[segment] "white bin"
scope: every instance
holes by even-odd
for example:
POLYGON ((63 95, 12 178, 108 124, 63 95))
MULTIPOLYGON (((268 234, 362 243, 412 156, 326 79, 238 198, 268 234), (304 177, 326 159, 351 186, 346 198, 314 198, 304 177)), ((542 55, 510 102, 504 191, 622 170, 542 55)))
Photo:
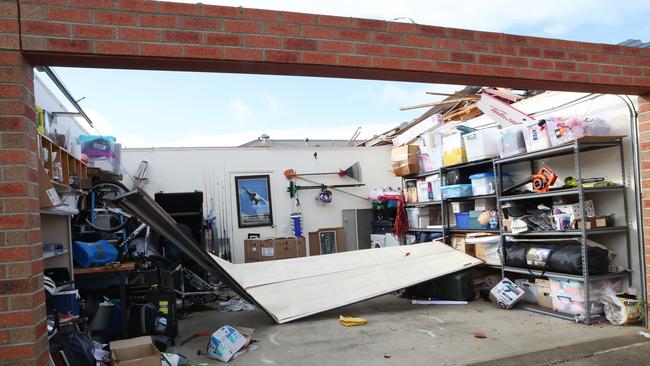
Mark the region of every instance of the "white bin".
POLYGON ((526 149, 529 153, 530 152, 541 150, 551 147, 551 143, 548 131, 549 129, 545 121, 534 121, 528 124, 523 131, 526 149))
POLYGON ((498 129, 484 129, 463 135, 467 159, 470 162, 489 158, 499 156, 498 144, 497 143, 500 134, 498 129))

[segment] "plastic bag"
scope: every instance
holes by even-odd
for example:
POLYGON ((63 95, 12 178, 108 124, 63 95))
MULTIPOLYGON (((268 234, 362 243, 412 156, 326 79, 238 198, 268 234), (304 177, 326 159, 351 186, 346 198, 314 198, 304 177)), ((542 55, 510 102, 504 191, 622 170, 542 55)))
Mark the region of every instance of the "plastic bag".
POLYGON ((630 295, 621 294, 619 295, 609 289, 601 296, 600 300, 604 305, 604 309, 607 321, 615 325, 638 324, 643 318, 643 302, 630 295))

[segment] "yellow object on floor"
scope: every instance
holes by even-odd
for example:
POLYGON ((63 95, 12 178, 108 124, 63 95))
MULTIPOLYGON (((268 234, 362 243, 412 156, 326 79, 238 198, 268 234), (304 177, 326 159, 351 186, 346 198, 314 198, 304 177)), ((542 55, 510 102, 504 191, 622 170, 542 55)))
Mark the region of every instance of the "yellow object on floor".
POLYGON ((353 326, 363 325, 367 324, 367 320, 362 318, 351 317, 347 316, 340 316, 339 318, 339 322, 344 326, 348 327, 353 326))

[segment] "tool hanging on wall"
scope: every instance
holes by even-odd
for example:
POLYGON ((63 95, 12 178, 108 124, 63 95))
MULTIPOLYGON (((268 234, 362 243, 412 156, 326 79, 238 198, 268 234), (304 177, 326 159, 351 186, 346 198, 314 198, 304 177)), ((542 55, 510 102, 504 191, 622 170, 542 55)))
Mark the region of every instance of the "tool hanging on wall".
POLYGON ((550 188, 556 181, 558 177, 550 168, 546 167, 542 167, 538 172, 533 174, 529 177, 503 190, 504 195, 505 194, 515 190, 529 183, 532 183, 532 187, 535 192, 541 193, 548 192, 550 188))
POLYGON ((301 179, 311 183, 318 184, 316 185, 311 185, 307 186, 297 185, 292 178, 286 192, 290 193, 290 198, 296 197, 298 191, 303 190, 315 189, 326 190, 332 190, 343 193, 365 200, 369 198, 354 194, 350 192, 344 191, 337 188, 354 187, 360 187, 366 185, 361 183, 353 184, 329 185, 322 184, 301 177, 298 179, 301 179))
POLYGON ((284 174, 287 179, 298 178, 305 176, 312 176, 333 175, 337 175, 340 177, 348 177, 355 180, 360 182, 362 181, 361 166, 359 162, 357 162, 352 165, 346 169, 341 169, 337 172, 327 172, 305 173, 298 173, 293 169, 285 170, 284 174))

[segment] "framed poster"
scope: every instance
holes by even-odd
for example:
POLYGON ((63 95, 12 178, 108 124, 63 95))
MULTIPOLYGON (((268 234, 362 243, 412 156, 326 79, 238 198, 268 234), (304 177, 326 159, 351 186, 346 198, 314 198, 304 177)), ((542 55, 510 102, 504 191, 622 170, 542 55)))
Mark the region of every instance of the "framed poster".
POLYGON ((319 238, 320 254, 328 254, 337 253, 337 247, 336 230, 330 231, 319 231, 319 238))
POLYGON ((273 226, 273 218, 270 189, 270 179, 269 175, 259 175, 255 176, 241 176, 235 177, 235 183, 237 203, 238 223, 239 228, 245 228, 267 226, 273 226))

